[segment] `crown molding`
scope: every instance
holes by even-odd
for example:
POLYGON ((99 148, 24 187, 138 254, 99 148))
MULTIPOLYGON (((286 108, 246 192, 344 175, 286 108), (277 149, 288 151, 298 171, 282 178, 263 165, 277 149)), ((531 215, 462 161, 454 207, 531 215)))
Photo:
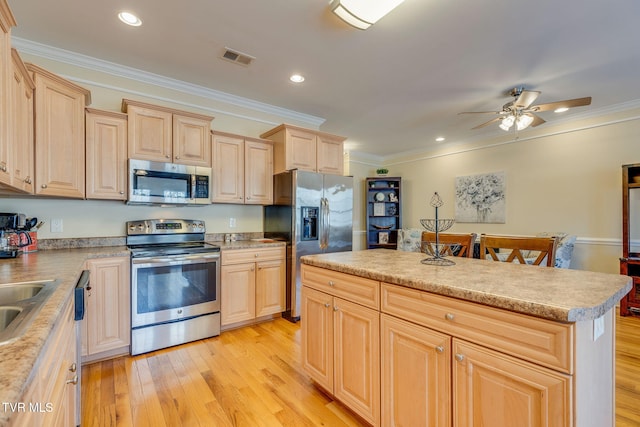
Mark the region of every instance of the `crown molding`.
MULTIPOLYGON (((277 116, 313 127, 317 128, 325 122, 324 118, 306 114, 264 103, 171 78, 77 53, 16 37, 12 37, 12 45, 21 52, 54 61, 107 74, 188 94, 244 108, 258 112, 277 116)), ((102 85, 96 82, 97 87, 102 85)), ((85 80, 88 84, 92 82, 85 80)))

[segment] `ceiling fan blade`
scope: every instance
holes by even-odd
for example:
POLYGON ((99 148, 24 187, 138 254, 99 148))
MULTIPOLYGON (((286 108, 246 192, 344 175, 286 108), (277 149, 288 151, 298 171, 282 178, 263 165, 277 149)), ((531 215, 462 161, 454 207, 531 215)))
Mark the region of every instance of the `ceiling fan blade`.
POLYGON ((472 130, 478 129, 499 121, 502 120, 502 117, 497 117, 495 118, 490 120, 472 128, 472 130))
POLYGON ((533 127, 535 127, 542 124, 546 122, 546 121, 539 116, 533 113, 530 112, 526 114, 528 114, 532 116, 534 120, 533 121, 530 126, 533 127))
POLYGON ((458 113, 458 115, 469 114, 504 114, 504 112, 502 111, 474 111, 470 112, 462 112, 458 113))
POLYGON ((522 90, 522 91, 515 101, 514 100, 513 106, 520 109, 524 109, 530 106, 537 98, 540 95, 541 91, 536 91, 522 90))
POLYGON ((537 112, 544 111, 549 111, 564 107, 569 108, 590 105, 592 98, 590 97, 586 97, 582 98, 579 98, 561 101, 554 102, 550 103, 537 105, 532 107, 532 110, 537 112))

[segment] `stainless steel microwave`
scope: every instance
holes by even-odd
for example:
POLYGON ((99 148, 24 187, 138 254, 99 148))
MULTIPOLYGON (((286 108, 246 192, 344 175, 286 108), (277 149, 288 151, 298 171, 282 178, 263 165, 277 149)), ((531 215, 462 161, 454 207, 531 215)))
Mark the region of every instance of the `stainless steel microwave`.
POLYGON ((210 204, 212 173, 211 168, 170 163, 156 162, 134 159, 129 159, 129 173, 128 204, 198 205, 210 204))

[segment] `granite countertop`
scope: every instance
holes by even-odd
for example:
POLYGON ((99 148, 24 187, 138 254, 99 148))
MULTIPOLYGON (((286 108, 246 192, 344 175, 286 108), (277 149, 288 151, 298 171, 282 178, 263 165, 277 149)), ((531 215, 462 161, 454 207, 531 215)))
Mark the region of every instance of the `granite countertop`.
POLYGON ((382 249, 303 256, 302 263, 328 269, 474 302, 557 321, 570 322, 596 319, 612 309, 632 288, 632 279, 626 276, 585 271, 524 265, 465 258, 451 258, 456 264, 452 266, 436 266, 421 264, 426 254, 382 249))
MULTIPOLYGON (((129 252, 125 246, 75 249, 49 250, 23 254, 15 259, 0 259, 0 284, 8 283, 58 279, 59 284, 22 336, 13 341, 0 346, 0 402, 19 402, 43 347, 52 329, 59 320, 62 308, 73 295, 73 291, 87 259, 118 256, 129 256, 129 252)), ((0 425, 5 425, 11 414, 0 410, 0 425)))

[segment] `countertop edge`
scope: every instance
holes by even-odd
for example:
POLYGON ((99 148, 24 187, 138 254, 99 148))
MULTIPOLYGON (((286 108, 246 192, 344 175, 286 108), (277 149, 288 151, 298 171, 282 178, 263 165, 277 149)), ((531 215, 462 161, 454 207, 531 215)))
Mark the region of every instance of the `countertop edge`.
MULTIPOLYGON (((488 306, 560 322, 576 322, 593 320, 600 317, 613 308, 619 300, 632 289, 632 279, 628 277, 627 284, 612 291, 605 300, 597 304, 589 306, 575 306, 569 307, 509 296, 504 294, 500 295, 475 289, 438 284, 432 280, 406 274, 400 276, 395 274, 382 272, 382 269, 365 267, 342 257, 339 261, 327 256, 327 255, 312 255, 301 257, 301 262, 305 264, 401 286, 476 303, 488 306)), ((506 268, 546 268, 542 267, 512 265, 506 268)), ((611 274, 586 272, 595 275, 609 276, 613 279, 616 275, 611 274)), ((489 261, 472 260, 470 261, 483 263, 489 261)), ((501 269, 507 266, 495 265, 501 269)), ((580 270, 564 270, 577 272, 580 270)), ((389 254, 396 251, 388 251, 389 254)), ((416 254, 419 258, 422 254, 416 254)), ((457 261, 462 263, 467 261, 457 261)))

